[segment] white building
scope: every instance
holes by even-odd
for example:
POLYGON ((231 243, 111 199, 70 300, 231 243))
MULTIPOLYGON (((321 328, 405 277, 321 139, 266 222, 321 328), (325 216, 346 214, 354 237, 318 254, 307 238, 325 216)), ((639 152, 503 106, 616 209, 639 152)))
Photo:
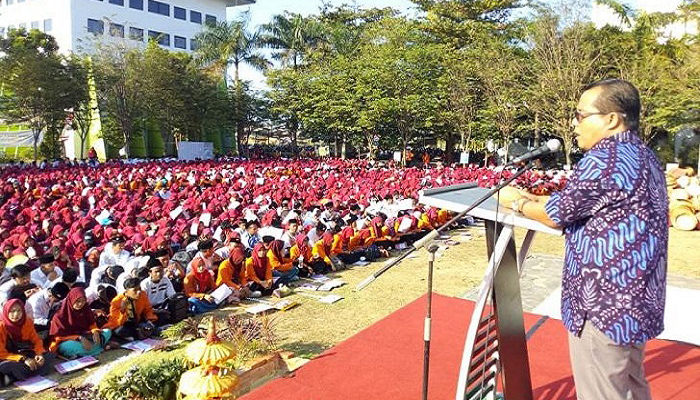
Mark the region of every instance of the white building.
POLYGON ((255 3, 255 0, 0 0, 0 35, 12 28, 39 29, 55 37, 62 52, 88 52, 95 41, 112 37, 129 41, 146 43, 149 37, 156 38, 162 46, 171 50, 190 51, 197 47, 193 38, 201 30, 204 23, 226 20, 226 8, 235 6, 255 3))

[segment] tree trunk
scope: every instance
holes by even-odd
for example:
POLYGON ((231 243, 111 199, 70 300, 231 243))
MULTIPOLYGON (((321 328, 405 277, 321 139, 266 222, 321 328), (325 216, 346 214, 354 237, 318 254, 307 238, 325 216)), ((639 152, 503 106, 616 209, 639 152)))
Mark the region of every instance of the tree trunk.
POLYGON ((535 140, 534 147, 537 148, 540 146, 541 135, 539 127, 539 113, 535 113, 535 140))
POLYGON ((453 134, 448 132, 446 139, 445 153, 445 157, 444 161, 446 165, 449 165, 453 163, 453 159, 454 145, 455 139, 453 134))

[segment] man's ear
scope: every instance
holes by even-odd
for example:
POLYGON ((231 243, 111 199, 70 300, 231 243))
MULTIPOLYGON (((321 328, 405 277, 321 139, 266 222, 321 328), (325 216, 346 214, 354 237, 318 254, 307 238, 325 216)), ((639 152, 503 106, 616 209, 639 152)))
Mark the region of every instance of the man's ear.
POLYGON ((607 128, 610 130, 616 130, 621 127, 625 127, 625 122, 624 118, 621 113, 617 112, 613 112, 613 113, 608 114, 607 118, 608 118, 607 128))

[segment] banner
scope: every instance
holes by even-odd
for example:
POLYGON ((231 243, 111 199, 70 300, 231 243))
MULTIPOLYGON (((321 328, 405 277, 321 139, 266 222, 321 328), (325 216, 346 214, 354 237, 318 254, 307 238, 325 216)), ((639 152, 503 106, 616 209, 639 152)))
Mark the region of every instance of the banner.
POLYGON ((198 158, 203 160, 208 159, 214 159, 213 149, 213 143, 209 142, 192 142, 180 141, 178 148, 178 160, 194 160, 198 158))
MULTIPOLYGON (((34 143, 33 135, 31 129, 26 131, 0 131, 0 148, 5 147, 33 147, 34 143)), ((39 140, 37 146, 40 144, 43 138, 43 132, 39 135, 39 140)))

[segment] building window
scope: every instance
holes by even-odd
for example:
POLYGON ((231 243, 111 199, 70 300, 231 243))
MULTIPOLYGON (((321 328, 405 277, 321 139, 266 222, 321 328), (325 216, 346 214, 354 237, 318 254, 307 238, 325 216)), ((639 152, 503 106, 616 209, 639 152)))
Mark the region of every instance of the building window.
POLYGON ((104 22, 100 20, 91 19, 87 19, 87 28, 88 32, 98 35, 100 35, 104 34, 104 22))
POLYGON ((174 18, 182 20, 186 20, 187 19, 186 16, 187 12, 186 9, 179 7, 175 7, 174 5, 173 10, 174 18))
POLYGON ((129 0, 129 7, 133 9, 142 10, 144 9, 143 0, 129 0))
POLYGON ((110 36, 124 38, 124 31, 125 33, 124 25, 114 23, 110 23, 110 36))
POLYGON ((40 24, 39 26, 39 21, 32 21, 30 25, 31 29, 37 29, 38 31, 40 24))
POLYGON ((160 45, 169 47, 170 45, 170 35, 162 32, 154 31, 149 30, 148 32, 149 38, 156 41, 160 45))
POLYGON ((190 21, 194 23, 201 24, 202 22, 202 15, 200 12, 192 11, 191 9, 190 14, 190 21))
POLYGON ((129 38, 133 40, 142 41, 144 40, 144 30, 139 28, 134 27, 130 27, 129 30, 129 38))
POLYGON ((124 6, 124 0, 109 0, 109 3, 112 4, 118 5, 120 6, 124 6))
POLYGON ((207 25, 216 25, 217 21, 217 19, 215 16, 211 15, 206 15, 205 21, 207 25))
POLYGON ((174 36, 174 47, 177 48, 182 49, 186 49, 187 47, 186 42, 186 38, 178 36, 174 36))
POLYGON ((47 19, 43 21, 44 32, 48 32, 52 31, 52 19, 47 19))
POLYGON ((148 11, 154 13, 166 16, 170 16, 170 7, 168 4, 153 0, 149 0, 148 3, 148 11))
POLYGON ((197 40, 195 39, 191 39, 190 42, 190 50, 195 51, 199 48, 199 44, 197 40))

